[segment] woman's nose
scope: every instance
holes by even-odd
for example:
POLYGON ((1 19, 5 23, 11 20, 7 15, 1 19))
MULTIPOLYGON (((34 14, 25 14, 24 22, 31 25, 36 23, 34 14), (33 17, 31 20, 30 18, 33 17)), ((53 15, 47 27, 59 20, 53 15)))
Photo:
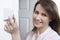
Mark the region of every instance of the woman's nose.
POLYGON ((41 15, 38 15, 36 18, 36 20, 40 20, 41 19, 41 15))

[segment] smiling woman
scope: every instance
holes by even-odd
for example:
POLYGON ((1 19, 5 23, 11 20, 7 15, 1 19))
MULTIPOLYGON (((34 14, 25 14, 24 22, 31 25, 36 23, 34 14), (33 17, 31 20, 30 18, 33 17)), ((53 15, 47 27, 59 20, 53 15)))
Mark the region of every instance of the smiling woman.
MULTIPOLYGON (((58 28, 60 27, 60 19, 58 14, 58 10, 56 4, 51 0, 41 0, 37 1, 34 7, 33 14, 32 18, 33 16, 33 22, 34 28, 29 32, 27 34, 24 40, 60 40, 59 32, 58 28)), ((7 24, 4 26, 6 27, 5 31, 6 31, 12 35, 12 39, 15 40, 21 40, 19 29, 17 24, 16 21, 15 17, 12 18, 12 19, 10 18, 7 20, 7 24), (12 20, 13 19, 13 23, 12 20)))
POLYGON ((54 28, 57 26, 57 28, 59 28, 59 24, 60 24, 60 19, 59 19, 58 10, 56 4, 53 1, 50 1, 50 0, 46 0, 46 2, 44 2, 44 0, 41 1, 41 0, 40 0, 40 2, 37 2, 35 6, 34 11, 35 12, 35 10, 37 10, 37 12, 36 13, 38 13, 41 12, 42 8, 45 9, 42 11, 43 13, 45 13, 45 16, 47 14, 49 15, 49 20, 51 21, 49 22, 49 26, 51 26, 53 30, 54 29, 56 31, 58 30, 54 28), (40 4, 41 7, 40 10, 39 10, 39 7, 37 7, 38 4, 40 4), (45 12, 43 12, 44 10, 45 12), (38 11, 39 10, 39 12, 38 11), (43 2, 44 2, 44 3, 43 2), (38 10, 37 9, 38 9, 38 10), (54 27, 53 27, 54 26, 54 27))

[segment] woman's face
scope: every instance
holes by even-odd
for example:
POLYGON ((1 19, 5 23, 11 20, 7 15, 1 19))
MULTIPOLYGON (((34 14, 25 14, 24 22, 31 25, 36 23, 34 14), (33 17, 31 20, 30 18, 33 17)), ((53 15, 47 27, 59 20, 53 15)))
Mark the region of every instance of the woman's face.
POLYGON ((40 4, 39 3, 36 7, 35 11, 33 13, 33 25, 38 28, 43 27, 45 27, 49 25, 50 18, 48 14, 40 4))

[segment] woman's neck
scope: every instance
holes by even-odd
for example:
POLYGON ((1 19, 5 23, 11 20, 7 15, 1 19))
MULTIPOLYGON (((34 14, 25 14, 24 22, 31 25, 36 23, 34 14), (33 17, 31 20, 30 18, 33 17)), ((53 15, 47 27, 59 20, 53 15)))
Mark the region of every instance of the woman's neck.
POLYGON ((49 26, 44 26, 46 27, 37 28, 36 34, 39 35, 45 31, 48 27, 49 26))

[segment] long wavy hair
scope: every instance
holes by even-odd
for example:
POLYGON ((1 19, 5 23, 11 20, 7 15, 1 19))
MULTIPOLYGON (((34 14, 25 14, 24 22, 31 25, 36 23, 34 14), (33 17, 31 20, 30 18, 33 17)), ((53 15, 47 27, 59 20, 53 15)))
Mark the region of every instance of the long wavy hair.
MULTIPOLYGON (((35 10, 37 5, 40 4, 46 11, 51 18, 52 20, 53 21, 49 22, 49 26, 59 34, 60 34, 59 30, 60 26, 60 18, 59 17, 57 5, 55 4, 56 3, 51 0, 40 0, 38 1, 37 1, 34 7, 33 13, 35 10)), ((32 30, 32 31, 36 31, 37 28, 35 26, 32 30)))

